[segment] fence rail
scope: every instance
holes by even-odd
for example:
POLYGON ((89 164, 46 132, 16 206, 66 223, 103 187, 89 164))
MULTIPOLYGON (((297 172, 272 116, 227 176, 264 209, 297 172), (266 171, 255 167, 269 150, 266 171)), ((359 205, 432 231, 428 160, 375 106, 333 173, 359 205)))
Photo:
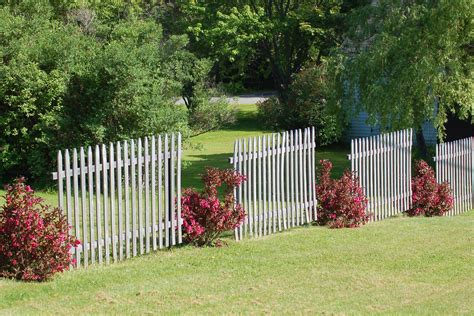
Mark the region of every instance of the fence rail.
POLYGON ((181 200, 181 134, 174 134, 113 143, 106 145, 68 150, 58 152, 58 159, 57 171, 53 173, 53 179, 58 181, 58 205, 66 214, 72 232, 83 244, 72 251, 78 266, 104 262, 109 264, 111 259, 115 262, 127 258, 177 244, 182 242, 181 204, 175 202, 181 200))
POLYGON ((351 161, 351 170, 355 173, 369 200, 368 207, 368 212, 371 216, 372 221, 379 220, 396 214, 408 210, 411 204, 411 158, 413 139, 413 131, 410 129, 363 138, 355 139, 351 140, 351 153, 348 157, 351 161))
POLYGON ((454 207, 447 215, 454 215, 474 208, 474 137, 470 137, 459 140, 436 145, 436 151, 434 159, 436 166, 436 177, 438 183, 445 182, 449 182, 454 198, 454 207))
POLYGON ((246 236, 261 236, 308 223, 316 219, 315 172, 315 127, 302 130, 295 130, 263 136, 237 140, 234 145, 234 156, 229 159, 235 170, 246 176, 247 180, 235 191, 237 203, 242 204, 247 214, 245 221, 235 232, 236 239, 239 240, 246 236))

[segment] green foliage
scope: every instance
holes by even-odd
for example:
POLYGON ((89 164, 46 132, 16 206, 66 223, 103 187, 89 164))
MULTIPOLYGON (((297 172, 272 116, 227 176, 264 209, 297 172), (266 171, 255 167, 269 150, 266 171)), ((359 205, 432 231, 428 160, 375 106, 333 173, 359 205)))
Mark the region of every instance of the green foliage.
POLYGON ((352 31, 347 42, 345 59, 341 79, 347 86, 346 93, 350 104, 357 103, 356 110, 366 110, 370 116, 370 123, 391 129, 413 127, 420 129, 422 123, 427 119, 433 122, 437 128, 440 139, 445 136, 444 126, 448 112, 455 113, 459 118, 466 119, 474 113, 474 86, 472 45, 474 38, 473 26, 474 16, 474 3, 469 0, 450 1, 446 0, 435 1, 421 0, 406 1, 384 0, 375 5, 366 6, 353 15, 352 31))
POLYGON ((213 129, 227 122, 232 115, 226 102, 212 103, 208 75, 210 67, 206 61, 197 58, 187 50, 188 40, 185 35, 163 38, 161 26, 152 20, 132 18, 103 23, 98 19, 85 24, 84 20, 66 19, 66 23, 55 18, 57 11, 66 10, 66 18, 72 12, 70 8, 49 7, 43 3, 39 6, 42 10, 21 11, 23 2, 10 8, 6 6, 0 9, 0 102, 0 178, 7 178, 21 174, 36 178, 48 179, 47 174, 53 169, 57 149, 109 142, 121 139, 172 131, 180 131, 187 135, 191 134, 192 130, 213 129), (193 105, 190 109, 174 104, 182 96, 190 100, 193 105), (208 116, 197 125, 195 117, 200 112, 206 112, 208 116))
POLYGON ((309 1, 290 0, 268 1, 187 1, 178 1, 178 11, 187 16, 178 28, 185 29, 193 40, 193 46, 197 50, 216 61, 218 70, 224 68, 228 70, 234 68, 240 78, 254 66, 254 61, 258 60, 261 67, 261 72, 264 77, 264 69, 268 70, 278 90, 284 93, 291 83, 292 74, 298 71, 305 62, 312 58, 318 60, 327 53, 327 49, 332 46, 335 40, 335 28, 337 19, 342 1, 337 0, 309 1))
POLYGON ((282 101, 277 98, 272 98, 259 104, 259 114, 262 120, 270 127, 277 129, 291 129, 309 126, 316 126, 317 141, 324 145, 336 142, 340 139, 344 125, 344 120, 340 116, 338 111, 334 111, 335 107, 327 105, 335 101, 333 81, 328 75, 327 68, 327 63, 319 65, 310 65, 302 69, 299 73, 295 75, 293 82, 289 88, 287 101, 282 101))

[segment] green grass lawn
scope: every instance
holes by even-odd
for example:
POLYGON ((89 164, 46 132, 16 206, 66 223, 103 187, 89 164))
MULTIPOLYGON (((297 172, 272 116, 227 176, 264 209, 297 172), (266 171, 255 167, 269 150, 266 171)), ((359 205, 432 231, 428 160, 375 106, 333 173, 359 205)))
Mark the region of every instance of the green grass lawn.
POLYGON ((230 241, 228 247, 199 249, 188 246, 152 254, 109 266, 67 272, 46 283, 40 284, 0 280, 0 314, 26 314, 49 313, 69 314, 92 313, 143 314, 147 313, 224 314, 232 313, 321 314, 384 313, 393 314, 474 314, 474 211, 455 217, 419 218, 399 217, 369 224, 359 229, 332 230, 320 227, 304 227, 262 238, 237 243, 230 241))
MULTIPOLYGON (((433 218, 409 218, 401 216, 355 229, 332 230, 321 227, 303 227, 259 239, 247 240, 237 243, 228 238, 229 247, 200 249, 188 246, 158 252, 109 266, 99 266, 67 272, 46 283, 25 283, 0 279, 0 314, 26 314, 49 313, 72 314, 95 313, 131 313, 138 314, 153 313, 224 314, 233 313, 324 314, 380 313, 435 314, 474 313, 474 236, 474 210, 461 216, 433 218)), ((199 176, 206 166, 231 167, 227 160, 232 154, 235 138, 261 135, 270 132, 260 128, 253 105, 240 106, 237 123, 225 129, 200 135, 191 139, 191 147, 184 150, 183 186, 201 186, 199 176)), ((317 149, 317 159, 328 158, 334 162, 336 177, 349 166, 346 155, 349 149, 335 146, 317 149)), ((48 203, 55 205, 57 198, 55 193, 39 192, 48 203)))

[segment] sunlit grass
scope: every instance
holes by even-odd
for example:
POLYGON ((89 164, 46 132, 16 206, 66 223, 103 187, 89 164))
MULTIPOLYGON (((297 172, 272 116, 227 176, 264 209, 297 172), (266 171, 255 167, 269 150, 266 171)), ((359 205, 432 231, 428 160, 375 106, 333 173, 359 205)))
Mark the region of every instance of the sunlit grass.
POLYGON ((406 314, 474 314, 474 264, 474 210, 463 215, 451 217, 423 218, 399 217, 369 224, 359 229, 333 230, 321 227, 304 227, 262 238, 235 243, 229 240, 229 247, 199 249, 188 246, 159 252, 105 267, 96 267, 64 273, 52 281, 42 284, 0 280, 0 314, 36 314, 41 313, 78 314, 143 314, 147 313, 230 314, 248 313, 255 314, 365 314, 369 313, 406 314))

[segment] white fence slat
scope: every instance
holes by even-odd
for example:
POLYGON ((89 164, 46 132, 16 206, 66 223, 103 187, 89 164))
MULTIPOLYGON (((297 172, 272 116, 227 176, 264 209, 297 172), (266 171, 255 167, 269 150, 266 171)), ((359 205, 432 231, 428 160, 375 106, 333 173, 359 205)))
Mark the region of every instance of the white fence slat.
POLYGON ((139 253, 144 255, 144 233, 145 229, 144 224, 144 214, 143 191, 143 161, 144 163, 143 156, 143 150, 142 139, 138 137, 137 146, 137 153, 138 163, 137 167, 138 171, 137 179, 138 189, 138 225, 139 247, 139 253))
MULTIPOLYGON (((131 207, 132 223, 132 256, 137 256, 138 251, 137 250, 137 241, 138 237, 137 222, 137 196, 136 173, 136 165, 133 163, 131 163, 131 194, 132 198, 131 199, 132 203, 131 207)), ((131 162, 135 161, 136 153, 134 140, 131 140, 130 149, 131 147, 131 162)))
POLYGON ((151 136, 151 158, 152 156, 151 163, 151 215, 152 237, 152 246, 154 251, 157 250, 157 229, 156 231, 157 223, 157 212, 156 189, 156 163, 155 159, 156 155, 156 143, 155 136, 151 136))
POLYGON ((268 229, 267 220, 268 216, 268 212, 269 206, 268 208, 267 194, 268 190, 267 186, 268 182, 267 181, 268 177, 267 166, 267 155, 268 157, 267 148, 267 137, 263 135, 262 140, 262 146, 261 150, 262 154, 262 172, 263 176, 262 180, 263 184, 263 191, 262 193, 263 197, 262 204, 263 212, 262 210, 263 216, 262 220, 263 222, 263 235, 267 235, 268 234, 267 229, 268 229))
MULTIPOLYGON (((237 171, 238 171, 237 164, 238 148, 237 140, 235 140, 234 143, 234 150, 233 169, 237 171)), ((236 240, 241 240, 241 238, 239 232, 239 227, 236 227, 234 230, 234 235, 236 240)), ((233 193, 234 191, 234 199, 235 197, 234 203, 237 204, 239 203, 238 196, 238 188, 234 188, 233 193)))
MULTIPOLYGON (((169 213, 170 211, 171 229, 171 235, 172 245, 176 245, 176 230, 175 197, 175 176, 174 172, 175 164, 175 159, 174 155, 171 155, 170 164, 170 177, 171 187, 170 208, 169 213)), ((175 150, 175 134, 171 134, 171 152, 173 153, 175 150)))
POLYGON ((123 165, 121 143, 117 141, 116 145, 117 169, 117 178, 118 210, 118 237, 119 235, 118 242, 118 259, 123 260, 124 249, 123 244, 124 237, 123 228, 123 207, 122 174, 122 163, 123 165))
MULTIPOLYGON (((150 169, 149 165, 150 161, 149 152, 149 146, 148 137, 144 137, 144 169, 145 177, 144 175, 145 193, 145 209, 144 207, 145 215, 145 253, 150 253, 150 232, 151 234, 150 227, 151 227, 150 222, 150 216, 151 218, 150 209, 150 169)), ((152 159, 153 161, 153 156, 152 159)))
MULTIPOLYGON (((115 168, 109 168, 110 184, 110 213, 111 235, 111 242, 113 262, 117 262, 118 258, 117 253, 116 239, 122 236, 117 236, 116 227, 116 212, 115 214, 116 207, 115 203, 116 199, 115 192, 115 168)), ((114 156, 115 152, 113 143, 109 143, 109 162, 110 166, 113 166, 115 162, 114 156)))
POLYGON ((89 258, 88 240, 87 221, 87 199, 86 195, 87 191, 86 185, 85 164, 86 166, 85 159, 85 154, 82 146, 80 149, 80 160, 81 172, 80 176, 81 180, 81 199, 82 221, 82 237, 81 241, 83 253, 84 266, 87 267, 89 258))
POLYGON ((248 165, 247 161, 248 161, 247 143, 243 138, 242 142, 243 148, 243 152, 242 154, 245 159, 243 162, 243 174, 247 176, 247 180, 244 183, 243 192, 244 204, 244 208, 246 212, 246 215, 244 229, 244 236, 248 236, 246 235, 249 234, 250 221, 249 190, 250 180, 248 174, 248 165))
POLYGON ((278 232, 282 230, 281 212, 281 208, 280 181, 281 176, 280 171, 280 159, 281 155, 278 154, 280 148, 281 136, 279 132, 276 137, 276 146, 272 149, 277 153, 275 154, 276 158, 276 164, 275 168, 276 176, 276 193, 275 191, 276 199, 276 215, 278 228, 278 232))
POLYGON ((109 224, 108 191, 108 177, 107 170, 105 167, 107 164, 107 152, 106 147, 103 143, 102 148, 102 167, 103 201, 103 207, 104 213, 103 220, 104 230, 105 252, 105 257, 106 265, 110 263, 109 232, 109 224))
POLYGON ((309 138, 308 129, 304 129, 303 150, 303 184, 303 197, 304 201, 303 208, 305 211, 306 223, 310 223, 311 221, 311 217, 309 213, 308 192, 308 158, 308 140, 309 138))
MULTIPOLYGON (((177 207, 177 214, 178 224, 177 222, 178 227, 177 232, 178 230, 178 243, 181 244, 182 242, 182 229, 181 208, 181 172, 182 150, 182 142, 181 133, 178 133, 177 154, 177 165, 176 169, 177 175, 177 202, 178 200, 177 207)), ((172 155, 174 155, 174 151, 173 150, 172 155)))
POLYGON ((272 133, 272 144, 271 148, 272 156, 272 160, 271 164, 272 168, 272 193, 271 191, 272 201, 271 215, 272 223, 272 231, 275 232, 277 231, 277 218, 276 213, 277 209, 276 190, 276 185, 277 181, 276 172, 276 155, 274 154, 276 146, 276 135, 272 133))
POLYGON ((266 221, 268 229, 268 234, 271 234, 273 231, 273 225, 272 221, 273 221, 272 211, 274 206, 272 200, 272 195, 273 181, 274 181, 272 177, 273 175, 272 170, 273 166, 272 161, 273 157, 270 153, 272 149, 271 144, 271 136, 267 136, 266 138, 267 142, 267 160, 267 213, 266 211, 267 216, 266 221))
POLYGON ((128 143, 128 141, 124 141, 123 147, 124 161, 125 165, 124 166, 124 176, 125 210, 125 252, 126 258, 131 258, 131 248, 130 241, 132 237, 130 226, 131 209, 130 200, 130 188, 129 171, 130 153, 128 143))
POLYGON ((98 145, 95 148, 95 174, 96 196, 95 194, 96 202, 96 218, 97 238, 98 260, 99 264, 103 264, 103 247, 101 242, 102 238, 102 219, 101 215, 102 211, 101 194, 101 184, 100 177, 101 179, 100 170, 101 167, 100 162, 100 149, 98 145))
MULTIPOLYGON (((73 148, 73 183, 74 205, 74 232, 76 237, 80 240, 82 240, 80 230, 79 207, 79 199, 78 178, 79 174, 78 169, 78 159, 77 150, 73 148)), ((76 265, 79 267, 81 264, 81 250, 79 246, 76 250, 76 265)))
POLYGON ((258 208, 258 235, 261 236, 263 235, 263 212, 262 207, 263 209, 262 192, 262 161, 263 157, 262 148, 262 140, 260 135, 258 138, 258 149, 257 162, 258 176, 257 180, 258 186, 257 191, 258 189, 258 202, 257 200, 258 208))
POLYGON ((169 150, 169 140, 168 135, 165 135, 164 146, 165 159, 164 160, 164 174, 165 179, 164 183, 165 193, 164 199, 165 203, 164 212, 165 212, 164 217, 165 241, 165 246, 168 247, 171 245, 170 234, 170 205, 170 184, 168 180, 169 178, 169 160, 166 156, 169 150))
POLYGON ((285 133, 285 138, 286 140, 284 150, 284 154, 285 168, 284 172, 285 176, 285 205, 286 215, 287 227, 290 228, 292 227, 291 216, 290 189, 290 184, 289 163, 289 149, 290 151, 289 144, 290 144, 289 133, 287 130, 285 133))
POLYGON ((163 153, 163 149, 162 138, 160 134, 158 137, 158 158, 157 162, 158 174, 158 245, 159 249, 163 249, 163 232, 164 228, 163 219, 164 213, 163 215, 164 210, 163 192, 163 158, 162 160, 163 153))
MULTIPOLYGON (((59 177, 57 178, 58 192, 58 207, 62 210, 60 211, 64 212, 64 201, 63 182, 63 177, 59 177)), ((63 169, 63 161, 62 152, 59 150, 57 154, 57 173, 60 174, 63 169)))
MULTIPOLYGON (((70 234, 72 234, 73 233, 72 228, 72 207, 71 186, 70 161, 69 150, 65 149, 65 172, 66 182, 65 180, 66 186, 66 215, 70 234)), ((71 251, 70 249, 71 254, 75 254, 76 248, 71 248, 71 251)))
POLYGON ((254 227, 253 227, 255 235, 259 236, 258 225, 258 217, 257 184, 257 176, 258 178, 257 169, 257 163, 258 159, 257 154, 257 139, 258 138, 254 137, 252 143, 252 149, 253 147, 252 156, 252 189, 253 215, 254 223, 253 221, 254 227))
MULTIPOLYGON (((92 173, 89 173, 88 178, 88 184, 89 206, 89 238, 91 246, 90 249, 90 254, 91 264, 95 264, 95 238, 94 225, 95 227, 94 219, 95 215, 94 208, 94 188, 93 177, 92 173)), ((92 148, 88 145, 87 154, 88 170, 93 170, 93 159, 92 148)))

